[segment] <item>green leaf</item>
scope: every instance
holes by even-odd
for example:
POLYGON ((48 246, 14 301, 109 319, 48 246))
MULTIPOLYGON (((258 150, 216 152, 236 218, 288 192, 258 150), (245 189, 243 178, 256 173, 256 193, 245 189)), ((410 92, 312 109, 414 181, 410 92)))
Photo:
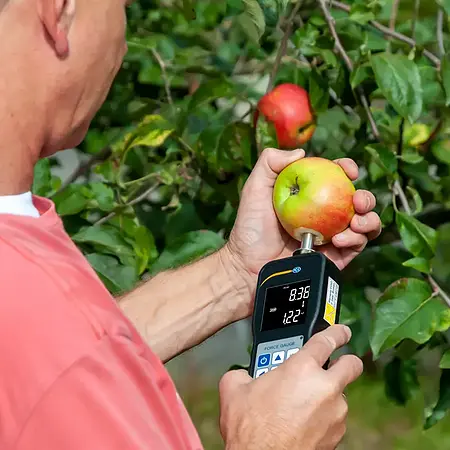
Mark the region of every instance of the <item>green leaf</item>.
POLYGON ((422 344, 428 341, 434 333, 447 330, 450 325, 450 310, 438 299, 433 297, 431 288, 427 282, 412 278, 404 278, 393 283, 384 293, 377 304, 370 342, 375 360, 379 357, 380 353, 395 346, 405 339, 410 339, 418 344, 422 344))
POLYGON ((87 259, 100 278, 111 293, 118 294, 129 291, 134 287, 137 282, 137 277, 135 269, 133 267, 120 265, 118 260, 112 256, 93 253, 85 255, 87 259))
POLYGON ((125 146, 126 151, 131 149, 131 148, 139 146, 150 147, 160 147, 174 131, 176 128, 160 115, 148 115, 141 121, 137 127, 129 137, 125 146))
POLYGON ((210 102, 219 98, 228 98, 235 92, 235 87, 228 80, 220 78, 221 79, 212 79, 201 84, 201 86, 196 90, 189 103, 188 111, 193 111, 199 108, 205 104, 210 102))
POLYGON ((423 209, 423 202, 418 191, 414 188, 407 186, 407 190, 412 196, 415 204, 415 208, 412 212, 412 215, 416 215, 421 213, 423 209))
POLYGON ((380 219, 383 225, 383 227, 385 227, 389 225, 393 222, 394 218, 394 210, 393 206, 390 204, 383 208, 383 209, 380 215, 380 219))
POLYGON ((408 148, 404 149, 400 157, 401 160, 409 164, 417 164, 423 161, 424 157, 417 152, 417 150, 416 150, 408 148))
POLYGON ((365 63, 363 64, 358 66, 351 72, 350 79, 350 83, 352 88, 354 89, 359 85, 364 82, 364 81, 373 77, 373 72, 372 67, 369 63, 365 63))
POLYGON ((385 390, 388 397, 400 405, 405 406, 412 396, 414 391, 420 386, 418 381, 417 372, 417 362, 414 360, 403 360, 397 357, 396 357, 385 366, 383 375, 386 383, 385 386, 385 390))
POLYGON ((222 247, 225 241, 222 237, 212 231, 206 230, 201 230, 187 233, 175 239, 167 245, 156 262, 150 268, 153 274, 164 270, 176 268, 191 262, 207 255, 217 250, 222 247))
POLYGON ((251 170, 253 166, 253 162, 257 157, 253 137, 253 127, 249 124, 241 122, 236 122, 229 125, 225 128, 219 139, 217 147, 217 168, 232 172, 241 171, 244 166, 251 170))
POLYGON ((108 186, 100 182, 90 183, 90 188, 95 200, 97 203, 99 208, 103 211, 110 211, 114 208, 115 204, 114 197, 114 191, 108 186))
POLYGON ((265 19, 264 14, 257 0, 243 0, 244 6, 244 11, 238 18, 240 24, 243 30, 249 37, 254 43, 258 43, 265 31, 265 19))
POLYGON ((427 415, 424 426, 426 430, 432 427, 445 417, 447 413, 450 408, 450 370, 443 370, 441 374, 439 389, 439 397, 436 405, 431 412, 427 415))
POLYGON ((442 369, 450 369, 450 350, 448 350, 442 355, 439 366, 442 369))
POLYGON ((398 162, 394 153, 387 148, 381 144, 371 144, 365 147, 366 150, 372 157, 373 162, 378 165, 378 166, 385 174, 392 175, 396 173, 398 166, 398 162))
POLYGON ((362 25, 366 24, 370 21, 374 20, 375 18, 374 12, 370 10, 367 6, 360 4, 356 3, 352 5, 350 10, 349 19, 353 21, 362 25))
POLYGON ((327 83, 316 70, 311 70, 309 78, 309 95, 312 108, 316 113, 320 113, 325 111, 328 109, 329 99, 329 92, 327 83))
POLYGON ((87 187, 82 185, 76 184, 71 184, 62 191, 55 195, 52 199, 55 203, 57 212, 60 216, 65 216, 74 215, 79 213, 84 210, 87 206, 89 201, 89 195, 90 193, 87 187))
POLYGON ((432 228, 422 223, 415 218, 399 211, 396 215, 396 221, 401 238, 406 248, 416 257, 421 257, 427 259, 431 259, 435 254, 437 242, 437 232, 432 228))
POLYGON ((34 168, 34 177, 33 181, 32 190, 33 194, 40 196, 44 196, 48 195, 51 191, 51 184, 52 178, 50 166, 50 162, 48 158, 43 158, 38 161, 34 168))
POLYGON ((440 5, 444 10, 447 15, 450 15, 450 0, 436 0, 438 5, 440 5))
POLYGON ((449 138, 444 140, 438 140, 433 142, 431 148, 431 150, 434 156, 440 161, 448 165, 450 165, 450 142, 449 138))
POLYGON ((415 257, 408 260, 403 263, 403 266, 408 267, 410 267, 423 273, 428 274, 430 273, 430 261, 424 258, 419 257, 415 257))
POLYGON ((134 264, 134 254, 132 249, 125 241, 117 229, 109 225, 95 225, 84 229, 72 236, 73 241, 79 244, 91 244, 95 246, 97 250, 103 250, 118 256, 123 264, 130 265, 134 264))
POLYGON ((374 55, 371 59, 376 81, 383 94, 398 114, 412 123, 418 119, 422 112, 423 98, 420 75, 419 70, 416 64, 406 56, 401 54, 393 54, 384 52, 374 55))
POLYGON ((446 97, 445 105, 448 106, 450 105, 450 61, 448 56, 447 56, 442 59, 441 68, 441 74, 443 86, 445 91, 446 97))
POLYGON ((149 262, 153 262, 158 257, 158 253, 154 239, 153 235, 146 227, 142 226, 137 226, 135 230, 135 241, 133 242, 133 246, 137 259, 138 257, 137 265, 138 269, 138 273, 141 274, 148 268, 149 262))

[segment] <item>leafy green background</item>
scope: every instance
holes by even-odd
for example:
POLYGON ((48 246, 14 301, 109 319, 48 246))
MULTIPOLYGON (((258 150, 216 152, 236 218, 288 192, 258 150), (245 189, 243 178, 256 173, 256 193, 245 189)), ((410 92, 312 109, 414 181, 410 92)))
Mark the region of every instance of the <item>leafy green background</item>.
MULTIPOLYGON (((255 129, 251 120, 255 105, 271 83, 293 82, 308 89, 319 123, 312 140, 305 147, 308 154, 329 158, 352 157, 362 169, 356 187, 374 191, 384 228, 383 233, 344 273, 345 280, 343 321, 353 328, 352 350, 364 359, 366 376, 349 391, 351 428, 344 448, 388 448, 443 448, 445 416, 450 405, 449 293, 450 289, 450 128, 448 109, 450 102, 449 16, 450 4, 447 0, 373 0, 339 1, 303 0, 168 0, 162 1, 138 0, 128 8, 128 55, 106 102, 97 115, 85 142, 76 150, 82 161, 71 176, 58 177, 61 160, 55 157, 41 161, 36 168, 33 192, 53 199, 68 231, 113 295, 132 289, 141 278, 209 254, 223 245, 234 222, 240 191, 263 146, 277 145, 270 128, 260 121, 255 129), (382 441, 383 429, 392 438, 382 441)), ((198 383, 197 373, 188 388, 180 388, 208 449, 220 441, 217 430, 217 399, 198 383)))

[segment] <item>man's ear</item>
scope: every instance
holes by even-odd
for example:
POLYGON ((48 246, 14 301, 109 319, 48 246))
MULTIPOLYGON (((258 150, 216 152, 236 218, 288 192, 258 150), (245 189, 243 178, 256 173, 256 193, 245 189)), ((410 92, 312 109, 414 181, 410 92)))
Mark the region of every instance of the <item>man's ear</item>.
POLYGON ((66 57, 69 51, 69 31, 73 21, 75 13, 75 6, 76 0, 38 0, 39 13, 41 21, 49 39, 53 45, 58 57, 66 57))

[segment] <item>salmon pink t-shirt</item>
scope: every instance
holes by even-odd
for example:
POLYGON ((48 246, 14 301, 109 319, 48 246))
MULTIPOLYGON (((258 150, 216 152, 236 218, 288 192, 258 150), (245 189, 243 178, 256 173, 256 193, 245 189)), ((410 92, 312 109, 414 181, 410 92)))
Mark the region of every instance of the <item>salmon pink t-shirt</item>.
POLYGON ((0 450, 200 450, 203 446, 164 366, 141 338, 65 231, 51 200, 33 196, 33 202, 40 217, 0 212, 0 450))

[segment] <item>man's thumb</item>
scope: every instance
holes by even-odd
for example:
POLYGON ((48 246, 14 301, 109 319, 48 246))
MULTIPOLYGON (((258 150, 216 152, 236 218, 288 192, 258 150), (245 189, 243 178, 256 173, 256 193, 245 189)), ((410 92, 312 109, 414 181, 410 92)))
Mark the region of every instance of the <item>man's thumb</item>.
POLYGON ((233 394, 237 389, 251 382, 252 378, 248 374, 246 370, 241 369, 239 370, 232 370, 228 372, 224 375, 220 381, 219 385, 219 389, 220 397, 223 398, 233 394))

